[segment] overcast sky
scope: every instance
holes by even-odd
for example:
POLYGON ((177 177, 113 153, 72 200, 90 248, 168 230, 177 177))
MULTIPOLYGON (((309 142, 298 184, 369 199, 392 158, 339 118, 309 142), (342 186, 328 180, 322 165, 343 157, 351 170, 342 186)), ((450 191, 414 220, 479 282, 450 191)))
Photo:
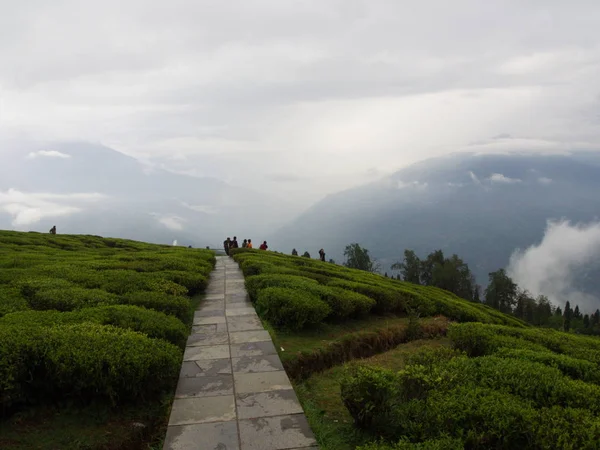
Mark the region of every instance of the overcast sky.
POLYGON ((374 179, 417 160, 469 148, 484 152, 507 148, 539 149, 600 148, 600 7, 597 0, 434 1, 368 0, 270 0, 218 1, 149 0, 0 0, 0 138, 59 140, 81 139, 97 142, 173 170, 218 177, 236 184, 284 193, 306 205, 326 193, 374 179), (496 135, 511 135, 514 139, 490 139, 496 135))

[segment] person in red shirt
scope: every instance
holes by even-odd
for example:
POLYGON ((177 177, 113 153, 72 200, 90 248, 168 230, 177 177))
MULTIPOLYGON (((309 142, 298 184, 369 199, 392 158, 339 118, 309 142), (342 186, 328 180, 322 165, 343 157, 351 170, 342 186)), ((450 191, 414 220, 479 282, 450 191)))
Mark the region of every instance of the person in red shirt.
POLYGON ((268 249, 267 242, 265 241, 259 246, 260 250, 266 250, 268 249))

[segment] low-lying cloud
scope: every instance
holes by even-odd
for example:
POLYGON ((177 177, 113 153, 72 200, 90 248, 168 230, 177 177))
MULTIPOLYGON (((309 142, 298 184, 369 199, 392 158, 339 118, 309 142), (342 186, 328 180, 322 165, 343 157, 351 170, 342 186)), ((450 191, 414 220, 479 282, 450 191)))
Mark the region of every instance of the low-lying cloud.
POLYGON ((494 173, 489 177, 489 181, 493 183, 510 184, 519 183, 523 181, 515 178, 511 178, 499 173, 494 173))
POLYGON ((67 159, 71 158, 71 155, 57 151, 49 151, 42 150, 35 152, 31 152, 27 155, 29 159, 34 159, 40 157, 46 157, 63 159, 67 159))
POLYGON ((11 216, 12 226, 19 229, 38 223, 43 219, 67 216, 83 211, 87 204, 105 199, 105 195, 97 193, 82 193, 64 194, 42 193, 28 193, 13 189, 10 189, 6 192, 0 191, 0 212, 4 212, 11 216))
POLYGON ((572 305, 577 304, 586 311, 592 311, 600 306, 600 300, 578 289, 574 284, 575 275, 597 260, 600 254, 600 222, 585 224, 571 224, 568 220, 561 221, 549 221, 543 238, 541 242, 524 250, 516 250, 511 257, 508 268, 508 273, 520 287, 528 290, 535 295, 543 294, 548 296, 553 303, 562 307, 568 299, 572 305))

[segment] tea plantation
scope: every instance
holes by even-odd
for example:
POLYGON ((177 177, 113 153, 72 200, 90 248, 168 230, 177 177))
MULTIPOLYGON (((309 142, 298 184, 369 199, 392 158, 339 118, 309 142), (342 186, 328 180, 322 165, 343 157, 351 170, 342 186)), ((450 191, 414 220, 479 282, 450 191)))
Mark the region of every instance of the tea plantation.
POLYGON ((302 257, 287 256, 271 252, 236 250, 233 255, 245 274, 247 289, 259 313, 267 323, 322 449, 398 450, 403 449, 600 449, 600 339, 530 326, 481 304, 466 301, 439 289, 415 285, 302 257))
POLYGON ((175 387, 194 309, 191 297, 203 291, 216 261, 211 251, 145 244, 138 242, 89 236, 62 236, 0 231, 0 448, 138 448, 140 442, 152 440, 167 419, 168 409, 175 387))

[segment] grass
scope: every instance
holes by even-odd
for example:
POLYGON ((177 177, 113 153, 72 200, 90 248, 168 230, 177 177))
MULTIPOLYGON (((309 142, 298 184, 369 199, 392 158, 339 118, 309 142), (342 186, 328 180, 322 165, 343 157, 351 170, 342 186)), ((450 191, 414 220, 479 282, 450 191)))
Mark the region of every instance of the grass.
POLYGON ((276 346, 280 351, 282 361, 292 359, 296 357, 297 352, 304 351, 311 351, 323 348, 349 334, 359 332, 384 330, 393 326, 404 325, 408 324, 408 318, 404 317, 384 316, 370 316, 362 320, 352 320, 340 323, 335 323, 325 324, 315 329, 309 329, 296 332, 281 330, 278 331, 268 324, 267 327, 270 331, 276 346))
MULTIPOLYGON (((322 450, 352 450, 358 445, 364 444, 373 440, 373 436, 356 429, 353 424, 353 420, 343 403, 340 394, 340 384, 345 372, 347 365, 341 365, 313 375, 308 380, 294 385, 297 394, 307 416, 309 422, 322 450)), ((407 356, 424 348, 433 348, 449 345, 449 339, 445 338, 437 339, 422 339, 399 345, 396 349, 371 357, 349 363, 353 364, 357 363, 376 366, 393 370, 402 370, 407 356)))

